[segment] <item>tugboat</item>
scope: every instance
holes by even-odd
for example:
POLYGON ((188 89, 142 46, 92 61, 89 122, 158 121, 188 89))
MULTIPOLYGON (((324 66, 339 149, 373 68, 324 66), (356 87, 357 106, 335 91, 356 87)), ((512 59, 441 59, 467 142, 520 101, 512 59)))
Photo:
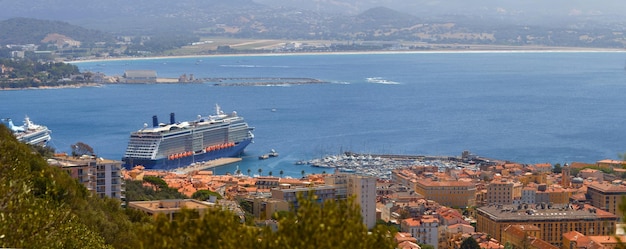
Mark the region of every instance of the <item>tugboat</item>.
POLYGON ((263 160, 267 159, 271 157, 278 157, 279 154, 273 149, 272 150, 271 148, 270 153, 261 155, 260 157, 259 155, 259 160, 263 160))
POLYGON ((273 149, 272 148, 269 154, 269 157, 278 157, 279 154, 273 149))

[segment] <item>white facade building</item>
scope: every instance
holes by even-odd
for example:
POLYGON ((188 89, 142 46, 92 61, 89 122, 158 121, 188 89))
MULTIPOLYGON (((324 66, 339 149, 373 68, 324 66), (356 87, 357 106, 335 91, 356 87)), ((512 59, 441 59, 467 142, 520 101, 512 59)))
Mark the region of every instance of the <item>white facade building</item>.
POLYGON ((344 199, 353 196, 355 204, 358 204, 361 210, 361 214, 364 224, 370 229, 376 225, 376 178, 372 177, 352 174, 336 174, 325 177, 325 184, 335 186, 336 192, 336 197, 339 199, 344 199))

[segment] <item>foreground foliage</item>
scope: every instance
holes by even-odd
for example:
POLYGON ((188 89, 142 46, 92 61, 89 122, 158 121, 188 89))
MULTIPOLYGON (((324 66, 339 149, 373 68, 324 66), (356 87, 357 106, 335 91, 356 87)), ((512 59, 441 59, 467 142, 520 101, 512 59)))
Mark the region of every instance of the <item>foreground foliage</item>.
POLYGON ((67 174, 48 166, 45 161, 26 145, 18 142, 4 126, 0 126, 0 247, 37 248, 107 248, 112 246, 106 244, 104 237, 100 235, 87 224, 83 223, 73 208, 74 201, 81 198, 86 201, 86 190, 77 185, 67 174))
POLYGON ((268 227, 249 226, 242 224, 239 218, 229 211, 218 209, 212 209, 200 217, 196 212, 187 209, 172 221, 167 217, 163 215, 157 217, 154 222, 143 226, 140 233, 145 235, 141 237, 141 248, 284 248, 316 249, 321 248, 394 248, 393 235, 385 226, 378 226, 369 231, 362 221, 358 208, 349 201, 329 201, 321 205, 315 201, 314 197, 298 197, 299 207, 296 213, 284 213, 278 216, 278 229, 274 231, 268 227))

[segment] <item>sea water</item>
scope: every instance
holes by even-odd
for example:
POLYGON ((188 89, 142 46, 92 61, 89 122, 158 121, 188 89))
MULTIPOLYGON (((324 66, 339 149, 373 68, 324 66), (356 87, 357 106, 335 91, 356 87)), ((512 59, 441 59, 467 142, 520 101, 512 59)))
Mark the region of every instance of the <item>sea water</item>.
POLYGON ((626 73, 624 66, 626 54, 617 52, 477 52, 473 53, 420 53, 348 54, 223 56, 87 62, 77 63, 80 69, 120 76, 126 70, 155 70, 159 77, 177 78, 183 74, 193 74, 195 78, 218 77, 303 77, 319 79, 331 83, 287 86, 215 86, 211 83, 189 84, 119 84, 80 88, 0 91, 0 116, 21 120, 26 114, 36 123, 48 126, 53 131, 51 144, 59 151, 70 151, 70 145, 79 142, 89 144, 100 157, 120 160, 124 153, 130 133, 152 122, 151 117, 156 114, 162 122, 169 122, 169 113, 175 112, 177 121, 193 120, 198 114, 207 115, 213 113, 215 104, 219 104, 225 112, 235 111, 254 127, 255 140, 246 150, 243 162, 214 169, 218 174, 233 173, 237 168, 243 173, 257 174, 260 168, 265 176, 271 171, 277 177, 282 169, 284 175, 299 177, 302 171, 312 173, 327 170, 293 163, 347 151, 376 154, 447 155, 456 156, 466 149, 480 156, 524 163, 550 163, 593 162, 604 159, 617 159, 619 153, 626 152, 626 73), (267 153, 274 148, 280 156, 260 161, 258 155, 267 153))

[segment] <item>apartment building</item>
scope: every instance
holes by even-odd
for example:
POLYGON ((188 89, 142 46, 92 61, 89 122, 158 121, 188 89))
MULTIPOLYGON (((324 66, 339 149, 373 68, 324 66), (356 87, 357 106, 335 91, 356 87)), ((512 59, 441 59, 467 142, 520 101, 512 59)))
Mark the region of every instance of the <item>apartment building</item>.
POLYGON ((463 208, 475 205, 476 197, 476 186, 474 182, 468 181, 462 181, 434 180, 430 178, 423 179, 418 179, 415 184, 415 192, 423 196, 427 199, 432 200, 442 205, 452 207, 463 208))
POLYGON ((589 197, 592 205, 601 209, 609 212, 616 215, 621 219, 624 215, 619 208, 623 197, 626 196, 626 186, 622 185, 621 181, 617 180, 611 183, 593 183, 587 187, 587 194, 589 197))
POLYGON ((62 155, 54 157, 48 160, 48 164, 52 166, 56 166, 66 171, 74 178, 84 185, 87 189, 101 198, 108 197, 120 199, 123 199, 124 186, 121 172, 122 166, 122 162, 120 161, 98 158, 94 156, 88 156, 74 157, 62 155))
POLYGON ((336 191, 334 186, 325 185, 308 187, 293 187, 288 184, 281 184, 280 188, 275 188, 271 189, 271 198, 273 199, 282 200, 287 202, 291 211, 296 211, 299 207, 298 198, 301 194, 304 198, 308 196, 311 191, 316 197, 315 201, 321 204, 328 200, 336 200, 336 191))
POLYGON ((499 204, 506 205, 513 204, 514 200, 519 202, 522 197, 522 191, 523 187, 520 182, 513 182, 505 180, 494 180, 486 186, 487 191, 486 194, 487 204, 499 204))
POLYGON ((439 220, 432 216, 424 216, 420 218, 411 218, 405 219, 401 221, 401 231, 404 232, 409 233, 415 238, 419 244, 423 244, 432 245, 435 249, 439 249, 439 239, 438 241, 440 230, 439 232, 440 227, 439 220))
POLYGON ((614 214, 604 211, 587 204, 570 204, 564 205, 536 204, 532 205, 526 204, 521 204, 517 205, 491 205, 480 207, 476 210, 477 216, 477 231, 488 233, 494 238, 499 241, 503 241, 503 230, 510 225, 530 225, 538 227, 540 230, 538 237, 555 246, 561 247, 563 242, 561 238, 563 233, 575 230, 584 234, 596 236, 601 235, 610 235, 615 233, 617 218, 614 214))
POLYGON ((325 177, 325 185, 334 186, 337 199, 345 199, 351 197, 355 198, 354 200, 355 204, 359 205, 364 224, 369 228, 373 228, 376 224, 376 183, 377 181, 375 177, 357 175, 353 174, 336 174, 325 177))

